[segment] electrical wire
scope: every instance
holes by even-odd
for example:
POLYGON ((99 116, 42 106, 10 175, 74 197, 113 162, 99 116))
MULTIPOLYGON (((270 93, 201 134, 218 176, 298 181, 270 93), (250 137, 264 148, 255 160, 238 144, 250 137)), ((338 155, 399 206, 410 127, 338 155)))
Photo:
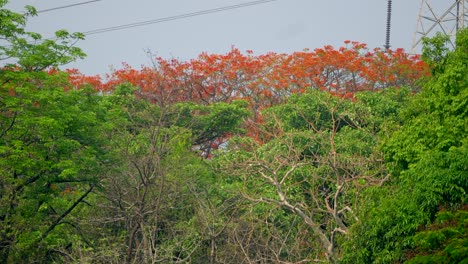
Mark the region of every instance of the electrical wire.
POLYGON ((85 35, 91 35, 98 34, 125 29, 142 26, 159 23, 182 19, 209 14, 236 9, 257 5, 264 4, 269 2, 273 2, 278 0, 261 0, 257 1, 253 1, 245 3, 227 6, 216 8, 199 11, 178 15, 172 16, 156 19, 133 23, 126 24, 115 26, 98 29, 82 32, 85 35))
POLYGON ((62 9, 68 8, 76 6, 88 4, 101 1, 103 0, 91 0, 93 1, 89 1, 81 2, 73 4, 62 6, 46 9, 38 11, 37 12, 37 13, 41 13, 53 11, 57 10, 62 9))

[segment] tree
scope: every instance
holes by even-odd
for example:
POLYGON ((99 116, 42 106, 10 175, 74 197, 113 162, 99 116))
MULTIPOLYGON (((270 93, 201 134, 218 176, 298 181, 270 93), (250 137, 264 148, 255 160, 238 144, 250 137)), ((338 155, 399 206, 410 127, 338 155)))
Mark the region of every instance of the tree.
POLYGON ((22 15, 3 8, 7 4, 8 0, 0 0, 0 19, 1 23, 0 32, 0 37, 5 43, 0 48, 0 61, 5 61, 4 66, 14 66, 29 71, 40 71, 52 67, 56 67, 73 61, 79 58, 83 58, 85 55, 82 50, 74 46, 78 40, 82 40, 85 36, 80 33, 70 33, 65 30, 56 31, 54 40, 48 39, 43 40, 41 34, 30 32, 24 30, 28 17, 37 15, 35 8, 31 6, 26 6, 26 12, 22 15))
POLYGON ((73 243, 75 236, 81 236, 75 219, 75 213, 86 203, 85 199, 100 183, 99 174, 109 165, 110 159, 107 154, 105 140, 102 136, 104 120, 106 109, 100 105, 100 97, 88 89, 64 92, 67 77, 61 74, 51 76, 44 72, 33 73, 17 72, 10 72, 2 76, 0 111, 0 158, 2 192, 0 197, 1 239, 1 259, 3 263, 31 260, 35 259, 42 261, 53 259, 59 253, 55 250, 73 243))
POLYGON ((369 50, 364 43, 345 41, 345 46, 338 48, 327 46, 312 51, 306 50, 289 54, 269 53, 255 56, 251 50, 244 54, 235 48, 226 54, 211 54, 203 53, 197 58, 184 63, 175 59, 168 60, 158 57, 154 59, 152 67, 142 67, 139 71, 127 65, 111 73, 103 86, 106 91, 111 90, 117 85, 128 81, 139 88, 138 93, 156 100, 170 100, 174 102, 189 101, 201 104, 224 102, 228 103, 238 99, 246 100, 253 114, 251 119, 255 122, 261 120, 259 114, 261 110, 284 101, 290 95, 304 92, 306 87, 329 91, 341 96, 351 97, 356 92, 368 90, 378 90, 390 87, 412 87, 418 91, 417 80, 429 73, 426 64, 420 60, 420 56, 406 54, 402 49, 383 51, 378 49, 369 50))
MULTIPOLYGON (((308 93, 292 96, 287 103, 270 108, 263 112, 265 123, 259 126, 259 141, 249 138, 228 141, 229 150, 219 158, 226 177, 232 177, 239 185, 239 193, 249 201, 260 206, 264 204, 273 208, 281 208, 275 218, 283 214, 293 222, 306 226, 312 235, 313 242, 308 254, 302 254, 302 259, 290 259, 286 256, 282 261, 308 261, 319 260, 338 261, 340 254, 340 240, 348 234, 350 225, 359 220, 354 212, 358 205, 355 200, 363 189, 369 186, 382 184, 386 178, 381 155, 374 151, 378 138, 370 119, 364 119, 362 110, 366 108, 364 100, 357 105, 347 100, 338 98, 321 91, 309 91, 308 93)), ((270 254, 284 255, 281 251, 270 254)), ((295 232, 301 232, 296 225, 295 232)))
POLYGON ((112 140, 110 147, 120 161, 103 178, 101 199, 98 205, 100 213, 93 217, 93 224, 89 225, 89 233, 96 241, 92 248, 83 254, 76 250, 71 257, 83 261, 90 259, 123 263, 161 263, 191 261, 207 262, 216 258, 216 247, 219 233, 223 230, 224 220, 228 219, 233 206, 233 202, 221 200, 208 188, 208 184, 214 184, 212 172, 200 155, 208 156, 213 144, 222 140, 229 133, 235 133, 243 118, 246 114, 245 105, 241 103, 229 105, 222 103, 207 106, 195 105, 191 103, 167 104, 163 106, 153 103, 152 98, 141 98, 139 94, 133 94, 139 89, 128 84, 117 86, 112 94, 103 98, 112 108, 107 118, 119 126, 108 135, 112 140), (218 212, 223 206, 226 210, 218 212))
MULTIPOLYGON (((415 256, 414 264, 423 259, 418 257, 419 253, 424 254, 433 253, 432 248, 422 247, 416 239, 421 238, 426 240, 424 232, 415 236, 418 229, 430 228, 437 215, 444 214, 443 211, 455 211, 462 206, 466 205, 467 193, 466 169, 468 164, 467 141, 468 74, 467 59, 468 30, 461 30, 457 37, 457 46, 455 50, 448 52, 439 45, 444 42, 440 36, 428 42, 423 51, 423 55, 432 67, 433 76, 425 84, 421 93, 416 95, 401 115, 403 122, 385 143, 383 149, 386 155, 386 162, 392 174, 390 184, 382 188, 375 189, 365 197, 367 201, 363 207, 361 219, 366 219, 354 226, 344 259, 344 263, 378 263, 403 262, 415 256), (411 251, 416 246, 420 249, 411 251)), ((466 260, 466 256, 451 257, 443 258, 451 263, 466 260)), ((451 247, 463 247, 464 239, 458 239, 451 247)), ((439 227, 437 234, 443 231, 443 227, 439 227)), ((445 254, 449 254, 450 249, 446 248, 445 254)))
MULTIPOLYGON (((127 65, 111 73, 104 82, 99 76, 85 76, 75 69, 61 72, 58 66, 85 56, 74 44, 84 35, 59 30, 54 41, 24 30, 28 18, 37 12, 30 6, 24 15, 4 9, 6 0, 0 0, 0 37, 6 44, 0 48, 0 257, 0 263, 36 262, 161 263, 182 262, 205 263, 339 262, 344 254, 343 261, 357 262, 401 260, 427 253, 428 246, 414 242, 418 237, 424 242, 438 236, 438 245, 429 248, 436 258, 441 257, 434 250, 449 252, 448 262, 462 259, 460 241, 466 237, 456 234, 440 238, 451 230, 443 228, 432 233, 425 232, 412 236, 421 223, 430 223, 440 206, 450 213, 445 216, 451 223, 464 221, 463 206, 458 214, 448 210, 466 199, 466 186, 463 181, 466 169, 466 88, 466 56, 460 51, 446 54, 435 48, 423 56, 431 59, 432 73, 436 76, 425 91, 413 101, 406 100, 412 92, 419 89, 419 78, 428 74, 427 65, 417 56, 408 55, 402 50, 388 51, 370 50, 362 43, 346 41, 345 46, 336 49, 331 46, 289 54, 268 53, 260 56, 233 48, 228 54, 204 54, 188 62, 155 58, 150 66, 136 70, 127 65), (382 149, 377 148, 383 138, 385 143, 382 149), (385 194, 394 195, 396 200, 386 198, 385 194), (384 167, 383 148, 388 168, 384 167), (437 175, 447 175, 442 181, 437 175), (418 131, 425 135, 421 140, 418 131)), ((465 230, 458 223, 450 227, 465 230)), ((429 225, 430 231, 441 226, 429 225)))
POLYGON ((84 56, 81 50, 73 46, 77 40, 83 38, 82 34, 70 34, 62 29, 56 33, 56 40, 42 40, 40 34, 24 31, 27 18, 37 13, 33 7, 26 7, 26 14, 18 14, 3 8, 8 1, 2 0, 0 4, 0 38, 5 42, 0 48, 0 59, 4 63, 0 71, 0 187, 0 263, 31 262, 45 262, 60 258, 62 249, 73 246, 74 241, 82 239, 77 212, 83 209, 90 194, 98 187, 100 182, 99 175, 109 164, 110 160, 105 147, 105 140, 102 136, 106 108, 100 104, 101 98, 88 89, 65 92, 67 86, 67 76, 53 68, 84 56))
POLYGON ((448 211, 445 209, 439 211, 434 221, 414 236, 415 248, 404 253, 408 264, 427 263, 466 263, 468 260, 468 227, 467 223, 468 217, 468 213, 465 206, 455 211, 448 211))

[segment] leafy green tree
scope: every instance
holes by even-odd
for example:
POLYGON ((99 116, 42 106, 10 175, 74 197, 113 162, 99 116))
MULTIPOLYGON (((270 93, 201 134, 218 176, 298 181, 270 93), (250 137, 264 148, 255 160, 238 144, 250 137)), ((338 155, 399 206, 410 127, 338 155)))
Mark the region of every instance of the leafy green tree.
POLYGON ((406 252, 406 258, 409 259, 406 263, 411 264, 434 263, 468 263, 468 213, 465 205, 465 208, 454 212, 445 210, 438 212, 436 219, 422 231, 418 232, 414 237, 415 244, 416 248, 406 252))
POLYGON ((68 84, 66 75, 56 71, 44 72, 84 56, 83 52, 73 44, 78 40, 83 38, 82 34, 70 34, 63 30, 57 31, 55 40, 43 40, 39 34, 24 31, 28 17, 36 14, 35 8, 27 6, 25 14, 19 14, 3 8, 8 1, 0 0, 0 38, 3 42, 0 48, 0 60, 2 64, 0 70, 0 252, 0 262, 5 263, 36 262, 51 262, 60 258, 64 251, 82 238, 79 224, 80 212, 88 204, 86 200, 100 184, 100 174, 111 162, 103 135, 105 119, 107 109, 101 105, 101 98, 92 89, 75 90, 67 91, 68 84))
POLYGON ((0 255, 2 263, 37 260, 42 261, 50 261, 58 252, 53 250, 72 244, 74 239, 79 235, 75 212, 84 206, 86 197, 99 185, 101 170, 110 165, 105 143, 106 139, 102 135, 105 114, 106 110, 100 103, 101 97, 91 90, 87 89, 65 92, 62 87, 66 86, 66 76, 62 74, 50 75, 44 72, 31 73, 14 71, 2 76, 8 80, 1 87, 0 116, 0 167, 2 191, 0 193, 0 234, 1 240, 0 255))
POLYGON ((6 0, 0 0, 0 39, 3 43, 0 47, 0 62, 5 61, 0 67, 9 66, 19 67, 23 70, 32 71, 40 71, 52 67, 56 67, 73 61, 79 58, 83 58, 85 55, 80 48, 75 47, 76 42, 83 39, 84 35, 80 33, 70 33, 65 30, 58 30, 55 34, 55 39, 43 39, 41 35, 37 33, 25 31, 26 22, 29 17, 37 15, 35 8, 31 6, 26 6, 26 12, 23 14, 16 13, 4 8, 8 1, 6 0))
MULTIPOLYGON (((354 213, 356 207, 355 200, 361 191, 369 186, 381 184, 386 179, 382 164, 382 155, 374 150, 378 141, 377 128, 379 120, 373 120, 364 100, 356 103, 319 91, 310 91, 307 93, 293 96, 285 103, 263 111, 265 123, 259 127, 261 143, 250 138, 242 138, 228 142, 230 147, 225 156, 220 157, 220 161, 227 175, 239 182, 238 192, 246 199, 262 208, 266 206, 272 213, 276 207, 276 213, 267 218, 274 219, 272 223, 296 223, 295 227, 289 227, 298 235, 306 229, 310 234, 310 240, 303 241, 308 247, 299 254, 291 251, 286 254, 287 250, 281 247, 269 254, 279 256, 275 261, 337 261, 340 254, 340 240, 348 234, 349 225, 359 220, 354 213)), ((292 243, 291 239, 286 239, 287 229, 276 234, 283 243, 292 243)))
POLYGON ((102 200, 98 205, 99 213, 95 214, 89 228, 88 236, 96 241, 86 252, 80 252, 78 247, 67 260, 77 259, 79 263, 88 259, 97 261, 117 263, 164 263, 179 262, 214 263, 221 234, 235 203, 231 200, 221 199, 215 188, 215 177, 206 160, 202 159, 199 155, 200 144, 208 144, 223 137, 227 133, 235 133, 247 111, 244 104, 217 104, 202 106, 186 103, 162 106, 134 96, 135 87, 126 84, 120 86, 110 95, 103 99, 111 108, 108 115, 109 121, 117 125, 109 136, 112 140, 110 147, 120 160, 103 178, 102 200))
POLYGON ((201 152, 204 157, 210 157, 212 150, 216 150, 221 145, 231 136, 245 132, 242 124, 244 119, 250 113, 246 110, 247 106, 247 102, 238 100, 230 103, 221 102, 208 105, 199 105, 191 103, 183 103, 176 105, 177 111, 177 119, 172 116, 174 124, 178 126, 190 128, 193 136, 193 143, 194 148, 201 152))
MULTIPOLYGON (((457 49, 447 52, 441 44, 444 40, 440 36, 429 42, 437 45, 426 46, 423 54, 433 68, 433 76, 426 84, 421 93, 415 96, 401 116, 403 124, 385 143, 383 148, 388 166, 392 174, 390 184, 382 188, 375 189, 367 194, 365 206, 361 216, 364 220, 353 227, 351 241, 347 244, 343 262, 348 263, 382 263, 401 262, 407 260, 411 255, 404 252, 418 245, 417 238, 424 238, 424 235, 415 235, 417 230, 433 222, 440 208, 453 210, 466 203, 468 184, 467 180, 468 156, 467 148, 468 70, 467 64, 468 30, 464 29, 457 35, 457 49)), ((456 247, 463 246, 463 240, 454 240, 460 242, 456 247)))

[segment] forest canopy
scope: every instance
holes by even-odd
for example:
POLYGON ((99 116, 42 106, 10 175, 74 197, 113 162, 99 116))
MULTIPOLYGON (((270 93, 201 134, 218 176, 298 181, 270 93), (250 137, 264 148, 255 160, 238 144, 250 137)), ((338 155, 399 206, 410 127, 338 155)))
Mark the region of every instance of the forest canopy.
POLYGON ((370 49, 363 43, 347 41, 339 49, 331 46, 285 54, 272 53, 257 55, 234 48, 226 54, 203 54, 187 62, 155 57, 152 65, 136 69, 126 65, 105 77, 84 75, 77 69, 60 70, 61 66, 86 56, 75 44, 83 34, 58 31, 55 40, 43 39, 39 34, 25 31, 27 18, 37 13, 31 6, 22 15, 5 9, 6 0, 0 0, 0 212, 0 263, 468 263, 467 149, 468 69, 468 30, 460 30, 454 50, 447 48, 447 39, 440 35, 426 40, 422 55, 409 55, 403 49, 391 50, 370 49))

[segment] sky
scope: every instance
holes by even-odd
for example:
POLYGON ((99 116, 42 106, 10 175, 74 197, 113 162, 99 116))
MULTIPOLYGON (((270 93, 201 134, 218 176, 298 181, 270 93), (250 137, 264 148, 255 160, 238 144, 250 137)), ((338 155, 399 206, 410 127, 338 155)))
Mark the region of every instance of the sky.
MULTIPOLYGON (((313 49, 329 45, 340 47, 346 39, 366 43, 370 48, 381 47, 385 44, 385 33, 387 14, 387 0, 278 0, 246 7, 115 31, 90 35, 76 45, 88 55, 85 59, 66 65, 65 68, 77 68, 82 72, 89 75, 109 73, 113 69, 121 69, 123 61, 138 69, 141 65, 152 65, 148 52, 167 59, 174 58, 184 61, 196 58, 201 52, 216 53, 228 53, 233 46, 243 51, 252 50, 256 56, 267 52, 288 53, 305 49, 313 49)), ((95 2, 39 13, 37 17, 29 18, 27 30, 39 33, 45 38, 51 37, 56 30, 66 29, 70 32, 84 32, 104 28, 192 13, 200 11, 252 2, 253 0, 100 0, 95 2)), ((420 0, 393 0, 391 39, 390 43, 392 49, 403 48, 410 53, 420 7, 420 0)), ((7 7, 17 12, 22 12, 25 5, 33 5, 38 11, 89 1, 83 0, 11 0, 7 7)))

